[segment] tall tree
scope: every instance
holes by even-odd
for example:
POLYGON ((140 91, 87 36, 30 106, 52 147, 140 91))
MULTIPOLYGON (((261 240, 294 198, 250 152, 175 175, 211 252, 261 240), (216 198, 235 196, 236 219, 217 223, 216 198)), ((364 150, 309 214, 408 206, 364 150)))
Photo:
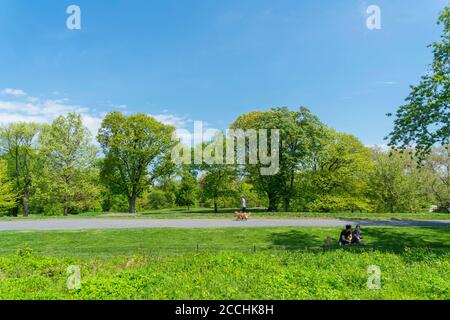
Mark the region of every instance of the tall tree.
MULTIPOLYGON (((316 149, 320 149, 322 144, 321 140, 325 131, 324 125, 307 108, 302 107, 297 111, 292 111, 285 107, 281 108, 274 108, 268 111, 257 111, 239 116, 231 126, 232 129, 240 129, 244 130, 251 129, 267 129, 269 130, 276 129, 280 130, 279 154, 279 169, 277 173, 272 175, 262 175, 259 169, 263 166, 259 158, 257 165, 249 164, 244 167, 251 182, 259 191, 266 194, 269 202, 268 211, 276 211, 281 200, 285 210, 289 210, 291 201, 295 194, 295 186, 294 182, 296 173, 310 166, 311 158, 316 149)), ((269 150, 273 150, 270 146, 269 150)))
POLYGON ((0 160, 0 214, 7 210, 13 208, 16 204, 16 195, 13 189, 13 184, 8 180, 7 166, 7 162, 4 160, 0 160))
POLYGON ((378 149, 373 149, 373 156, 375 167, 369 179, 370 197, 377 212, 388 212, 392 213, 399 212, 416 212, 428 209, 431 203, 427 195, 426 188, 427 182, 422 168, 418 167, 415 159, 396 151, 389 152, 378 149))
POLYGON ((432 197, 438 207, 437 210, 442 212, 446 212, 450 213, 450 145, 439 147, 433 148, 431 153, 423 160, 423 168, 430 173, 427 186, 428 185, 431 191, 432 197))
POLYGON ((40 179, 41 185, 46 184, 40 188, 49 191, 49 199, 54 200, 62 204, 64 215, 68 215, 69 209, 76 207, 82 207, 84 202, 89 202, 97 192, 94 187, 92 179, 96 159, 97 149, 91 144, 91 135, 88 129, 83 125, 80 114, 70 113, 66 116, 60 116, 54 120, 52 124, 44 128, 40 142, 41 160, 44 165, 41 169, 40 179))
POLYGON ((176 204, 179 206, 187 206, 189 211, 189 208, 195 204, 198 194, 198 186, 196 178, 189 170, 183 170, 181 174, 181 180, 180 185, 176 192, 176 204))
MULTIPOLYGON (((29 206, 29 199, 31 194, 32 178, 32 172, 33 162, 36 154, 35 150, 36 142, 41 126, 35 123, 13 123, 1 129, 0 134, 1 147, 5 152, 7 158, 10 165, 10 175, 15 182, 15 189, 17 193, 19 202, 22 207, 24 216, 28 216, 30 211, 29 206)), ((16 213, 18 207, 16 205, 16 213)))
POLYGON ((213 200, 214 212, 218 213, 219 199, 225 197, 231 197, 235 196, 238 200, 239 198, 235 195, 236 191, 232 188, 237 177, 237 171, 234 165, 226 164, 226 157, 222 150, 226 147, 226 136, 221 132, 217 132, 214 138, 210 142, 203 143, 202 147, 204 154, 204 160, 201 165, 194 165, 202 174, 199 181, 201 195, 204 200, 213 200))
POLYGON ((228 166, 224 165, 212 165, 214 166, 209 166, 208 170, 204 172, 204 173, 200 179, 200 187, 202 195, 205 199, 210 199, 213 201, 214 211, 216 214, 218 211, 218 202, 220 198, 226 196, 230 196, 235 193, 233 186, 235 175, 235 171, 228 166))
POLYGON ((170 158, 170 151, 174 144, 171 138, 175 128, 161 123, 146 114, 138 114, 126 116, 118 112, 112 112, 107 115, 103 121, 97 137, 105 156, 102 167, 102 176, 106 183, 116 192, 127 196, 129 204, 129 213, 136 213, 135 203, 138 196, 158 178, 168 174, 173 170, 173 164, 170 158))
POLYGON ((327 141, 322 151, 317 154, 317 158, 312 169, 305 172, 301 177, 300 182, 308 184, 299 193, 299 199, 309 195, 311 203, 308 204, 309 209, 313 211, 341 211, 350 210, 369 211, 369 201, 366 197, 368 178, 373 169, 373 162, 371 158, 370 150, 363 145, 357 138, 349 134, 340 133, 330 130, 327 141))
POLYGON ((415 146, 419 158, 424 158, 430 151, 433 145, 439 143, 444 146, 450 142, 450 40, 450 7, 446 7, 440 15, 438 23, 443 25, 443 33, 441 36, 441 40, 432 44, 434 59, 427 74, 423 76, 419 84, 411 87, 411 91, 409 95, 406 99, 407 103, 398 109, 394 123, 394 128, 389 137, 391 146, 398 146, 404 149, 415 146))

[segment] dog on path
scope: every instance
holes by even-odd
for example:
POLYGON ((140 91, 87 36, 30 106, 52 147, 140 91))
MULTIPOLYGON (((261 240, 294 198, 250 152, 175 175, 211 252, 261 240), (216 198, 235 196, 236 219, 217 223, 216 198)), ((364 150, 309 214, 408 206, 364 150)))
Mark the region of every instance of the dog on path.
POLYGON ((237 220, 248 220, 249 216, 250 218, 250 213, 242 212, 237 212, 239 211, 235 212, 235 217, 236 215, 237 220))

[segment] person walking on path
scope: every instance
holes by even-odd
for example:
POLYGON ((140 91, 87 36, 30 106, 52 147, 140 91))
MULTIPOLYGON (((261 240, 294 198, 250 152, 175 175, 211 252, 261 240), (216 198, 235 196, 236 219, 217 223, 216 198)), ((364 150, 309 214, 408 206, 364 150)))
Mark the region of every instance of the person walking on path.
POLYGON ((246 200, 244 195, 242 195, 241 200, 241 212, 244 212, 242 213, 246 212, 246 200))

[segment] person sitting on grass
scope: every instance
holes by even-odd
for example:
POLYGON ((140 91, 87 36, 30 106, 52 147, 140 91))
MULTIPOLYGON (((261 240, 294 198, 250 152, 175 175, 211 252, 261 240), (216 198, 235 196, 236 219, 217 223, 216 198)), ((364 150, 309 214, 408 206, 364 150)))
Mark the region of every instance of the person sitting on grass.
POLYGON ((364 240, 363 242, 361 232, 360 225, 356 225, 356 226, 352 233, 352 244, 354 244, 365 245, 364 240))
POLYGON ((341 231, 339 240, 339 244, 342 245, 348 245, 352 243, 352 234, 351 225, 346 225, 345 229, 341 231))

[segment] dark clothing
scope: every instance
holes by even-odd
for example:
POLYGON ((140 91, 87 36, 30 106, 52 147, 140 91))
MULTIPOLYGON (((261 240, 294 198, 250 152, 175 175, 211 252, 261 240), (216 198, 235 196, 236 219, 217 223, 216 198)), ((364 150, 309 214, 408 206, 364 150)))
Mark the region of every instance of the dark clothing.
POLYGON ((352 234, 353 236, 353 238, 361 239, 361 230, 359 229, 355 229, 352 234))
POLYGON ((362 242, 361 230, 359 229, 355 229, 352 234, 352 243, 357 244, 364 244, 363 240, 362 242))
POLYGON ((242 207, 241 210, 242 213, 245 213, 246 211, 246 207, 242 207))
POLYGON ((350 242, 343 241, 342 239, 343 235, 345 239, 348 240, 349 240, 350 237, 352 233, 351 230, 348 230, 346 229, 341 231, 339 239, 339 243, 345 244, 349 244, 350 242))

